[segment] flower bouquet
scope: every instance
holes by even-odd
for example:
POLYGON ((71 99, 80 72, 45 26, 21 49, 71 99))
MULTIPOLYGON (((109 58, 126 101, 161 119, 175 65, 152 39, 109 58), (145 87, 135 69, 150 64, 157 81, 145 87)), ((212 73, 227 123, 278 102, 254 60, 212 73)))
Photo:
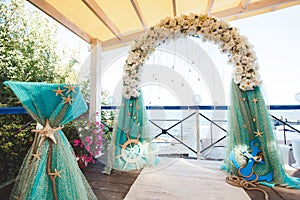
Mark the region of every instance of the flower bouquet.
POLYGON ((73 140, 73 145, 78 163, 80 168, 87 166, 90 162, 94 163, 95 162, 95 158, 99 157, 101 154, 102 141, 103 129, 103 125, 98 121, 93 121, 88 119, 88 115, 86 112, 85 114, 76 119, 74 123, 76 127, 78 135, 78 137, 77 138, 73 140))

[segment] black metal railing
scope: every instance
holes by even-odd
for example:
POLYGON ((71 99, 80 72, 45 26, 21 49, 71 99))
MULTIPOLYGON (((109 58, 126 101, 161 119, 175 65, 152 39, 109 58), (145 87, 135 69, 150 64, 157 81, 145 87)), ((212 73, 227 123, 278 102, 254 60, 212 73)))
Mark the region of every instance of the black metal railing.
MULTIPOLYGON (((171 137, 178 142, 190 150, 195 153, 199 153, 194 149, 185 143, 183 142, 182 124, 183 122, 191 117, 197 113, 193 111, 193 113, 182 119, 180 119, 174 124, 167 128, 163 128, 155 122, 158 121, 171 121, 168 119, 148 119, 150 123, 157 127, 160 131, 160 133, 156 135, 153 139, 160 137, 162 135, 167 135, 171 137), (181 138, 179 139, 169 132, 171 129, 181 124, 181 138)), ((146 106, 147 111, 148 110, 197 110, 206 111, 211 110, 215 111, 216 110, 227 110, 229 106, 146 106)), ((286 131, 292 130, 296 132, 300 133, 300 131, 291 125, 300 124, 300 122, 294 122, 281 119, 271 114, 270 113, 271 118, 277 122, 275 123, 283 125, 284 143, 285 144, 287 143, 286 138, 286 131), (290 128, 290 130, 286 130, 285 126, 290 128)), ((0 108, 0 115, 21 114, 27 113, 23 107, 10 107, 8 108, 0 108)), ((225 133, 228 131, 221 126, 217 122, 227 123, 226 120, 213 120, 209 118, 203 114, 199 112, 199 116, 206 120, 210 123, 210 126, 214 126, 225 133)), ((269 105, 270 110, 300 110, 300 105, 269 105)), ((226 138, 226 135, 225 135, 219 138, 214 141, 212 137, 209 145, 201 149, 200 154, 215 146, 226 138)), ((105 130, 104 134, 110 132, 114 129, 104 121, 106 120, 101 120, 101 122, 104 126, 105 130)), ((118 106, 102 106, 101 109, 104 110, 115 110, 119 108, 118 106)), ((34 121, 30 121, 30 123, 24 125, 24 128, 33 122, 34 121)))

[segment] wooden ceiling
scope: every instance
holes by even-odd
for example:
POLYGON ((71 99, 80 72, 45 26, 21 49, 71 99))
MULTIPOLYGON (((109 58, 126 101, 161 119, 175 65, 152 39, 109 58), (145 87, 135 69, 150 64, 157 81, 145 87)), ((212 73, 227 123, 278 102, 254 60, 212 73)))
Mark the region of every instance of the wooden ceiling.
POLYGON ((300 4, 300 0, 27 0, 73 32, 87 42, 91 43, 92 39, 98 39, 102 44, 104 50, 126 45, 135 39, 146 30, 157 23, 162 19, 168 16, 178 16, 181 14, 188 14, 192 12, 198 14, 206 14, 229 21, 235 20, 269 12, 300 4))

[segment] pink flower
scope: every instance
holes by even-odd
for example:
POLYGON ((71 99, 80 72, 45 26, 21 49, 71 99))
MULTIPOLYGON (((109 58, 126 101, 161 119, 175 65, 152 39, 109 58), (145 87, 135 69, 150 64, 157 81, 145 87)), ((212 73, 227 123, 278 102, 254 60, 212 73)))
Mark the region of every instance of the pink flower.
POLYGON ((79 145, 81 141, 76 139, 74 140, 74 144, 72 145, 77 146, 79 145))
POLYGON ((86 149, 89 153, 90 151, 90 146, 85 146, 86 149))
POLYGON ((94 134, 97 134, 98 130, 94 130, 96 129, 92 130, 93 135, 94 134))
POLYGON ((91 153, 89 157, 87 157, 86 162, 89 162, 93 160, 92 154, 91 153))
POLYGON ((92 144, 92 138, 89 136, 87 136, 85 140, 87 141, 88 145, 92 144))
POLYGON ((102 140, 99 140, 94 143, 97 145, 101 145, 102 144, 102 140))
POLYGON ((91 123, 89 120, 87 123, 90 127, 91 123))

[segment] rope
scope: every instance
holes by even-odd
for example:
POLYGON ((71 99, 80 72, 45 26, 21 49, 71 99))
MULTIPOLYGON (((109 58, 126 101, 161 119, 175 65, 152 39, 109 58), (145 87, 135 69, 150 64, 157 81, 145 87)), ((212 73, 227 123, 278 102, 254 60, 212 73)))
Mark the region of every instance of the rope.
POLYGON ((50 175, 51 173, 51 169, 52 153, 52 141, 49 140, 49 148, 47 160, 47 172, 50 177, 52 183, 52 187, 53 195, 54 200, 58 200, 57 196, 56 187, 55 180, 55 176, 50 175))
POLYGON ((241 178, 242 177, 234 176, 230 176, 225 178, 226 183, 227 183, 234 186, 239 187, 241 187, 247 190, 257 190, 263 192, 265 197, 265 200, 269 200, 268 195, 266 191, 260 188, 257 188, 253 181, 247 181, 241 178))

